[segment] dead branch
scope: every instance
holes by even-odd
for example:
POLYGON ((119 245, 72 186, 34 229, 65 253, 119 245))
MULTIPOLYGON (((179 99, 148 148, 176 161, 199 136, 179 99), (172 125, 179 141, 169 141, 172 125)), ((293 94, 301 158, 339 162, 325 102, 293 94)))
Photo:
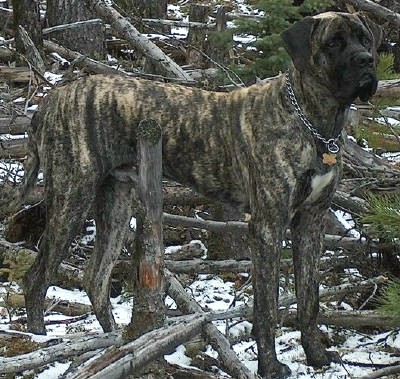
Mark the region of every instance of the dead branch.
POLYGON ((23 43, 26 56, 26 58, 29 62, 32 65, 38 70, 40 74, 44 74, 45 70, 45 65, 43 60, 40 54, 27 32, 23 27, 24 26, 18 25, 18 32, 20 36, 22 43, 23 43))
POLYGON ((84 365, 77 367, 76 371, 70 375, 66 375, 64 379, 85 379, 90 377, 92 379, 115 379, 123 377, 127 377, 129 373, 133 373, 146 365, 153 360, 163 355, 168 353, 179 345, 189 340, 201 332, 204 325, 207 321, 207 315, 193 315, 190 319, 174 323, 174 325, 157 329, 147 333, 135 340, 119 347, 112 347, 106 353, 84 365))
POLYGON ((395 365, 397 366, 388 367, 381 369, 375 371, 370 374, 357 378, 358 379, 375 379, 388 376, 391 375, 395 375, 399 373, 400 373, 400 365, 395 365))
MULTIPOLYGON (((255 378, 254 374, 246 367, 241 362, 231 348, 228 340, 212 323, 208 323, 204 328, 204 332, 208 341, 218 353, 224 367, 227 372, 235 378, 242 379, 248 379, 255 378)), ((205 313, 197 302, 187 293, 178 280, 174 277, 172 273, 166 270, 165 276, 168 283, 168 287, 167 292, 175 301, 179 307, 188 313, 196 313, 205 314, 205 313)))
MULTIPOLYGON (((382 275, 374 278, 369 279, 358 282, 344 284, 321 290, 319 296, 320 300, 332 297, 336 298, 340 298, 348 294, 365 290, 377 284, 382 284, 387 283, 388 279, 382 275)), ((223 312, 211 312, 209 313, 211 320, 221 320, 244 317, 248 319, 252 319, 252 310, 253 304, 251 299, 248 303, 223 312)), ((291 305, 296 303, 296 298, 294 294, 283 296, 281 296, 279 300, 279 307, 288 307, 291 305)))
MULTIPOLYGON (((320 299, 325 299, 331 297, 337 298, 342 297, 348 294, 361 291, 369 288, 378 284, 388 283, 388 278, 383 276, 379 276, 374 278, 369 279, 358 282, 347 283, 332 287, 328 288, 322 289, 319 294, 320 299)), ((292 294, 290 295, 284 296, 279 299, 279 305, 285 307, 289 306, 296 303, 296 297, 292 294)))
POLYGON ((102 63, 90 58, 86 57, 82 54, 71 50, 57 44, 51 41, 45 40, 44 43, 44 49, 48 52, 55 52, 69 60, 79 60, 79 65, 84 67, 88 70, 94 73, 99 74, 112 74, 124 76, 128 75, 122 71, 102 63))
MULTIPOLYGON (((379 329, 380 328, 388 329, 400 326, 393 318, 385 316, 374 311, 325 311, 320 311, 318 318, 318 323, 320 324, 337 326, 345 328, 361 329, 366 327, 379 329)), ((281 320, 283 326, 295 326, 297 323, 297 314, 296 310, 291 310, 287 313, 281 310, 281 320)))
POLYGON ((78 21, 73 23, 58 25, 55 26, 42 29, 42 35, 48 35, 55 32, 63 31, 78 28, 82 26, 90 25, 94 25, 101 24, 103 20, 99 19, 89 19, 91 20, 78 21))
POLYGON ((136 29, 131 23, 112 7, 107 5, 104 0, 86 0, 87 4, 95 10, 105 22, 109 23, 128 43, 139 50, 154 63, 154 65, 160 69, 161 73, 165 73, 173 77, 191 82, 190 76, 158 47, 136 29))
POLYGON ((212 23, 208 24, 209 23, 195 22, 188 22, 176 20, 153 19, 144 18, 140 20, 140 21, 147 25, 154 26, 160 25, 164 25, 176 27, 198 28, 203 29, 214 29, 216 25, 216 24, 212 23))
POLYGON ((342 191, 336 190, 333 201, 333 205, 341 210, 349 212, 353 215, 359 216, 365 214, 368 208, 368 204, 366 200, 355 196, 350 195, 342 191))
POLYGON ((199 259, 191 259, 193 260, 181 261, 174 261, 166 260, 165 265, 169 270, 177 274, 185 273, 190 274, 210 273, 233 272, 237 273, 240 272, 250 272, 252 269, 252 262, 248 260, 242 261, 233 260, 211 261, 199 259))
POLYGON ((397 13, 381 5, 369 0, 343 0, 347 3, 353 6, 358 10, 360 10, 371 13, 371 14, 391 23, 394 26, 398 28, 400 27, 400 14, 397 13))
POLYGON ((248 224, 244 222, 236 221, 229 221, 225 222, 206 220, 192 218, 190 217, 174 215, 166 213, 163 213, 163 221, 167 224, 173 226, 183 226, 204 229, 214 232, 219 233, 224 233, 229 232, 236 233, 248 233, 248 224))
POLYGON ((66 359, 85 352, 111 346, 120 346, 123 344, 123 340, 121 332, 113 332, 109 333, 98 333, 65 342, 45 348, 37 350, 33 352, 12 357, 2 357, 0 364, 0 374, 14 373, 37 368, 56 361, 66 359))

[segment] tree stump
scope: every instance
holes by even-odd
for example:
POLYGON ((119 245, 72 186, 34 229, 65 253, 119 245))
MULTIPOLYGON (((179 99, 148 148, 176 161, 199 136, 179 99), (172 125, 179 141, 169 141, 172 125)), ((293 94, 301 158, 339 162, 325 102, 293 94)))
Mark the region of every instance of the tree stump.
POLYGON ((137 223, 133 255, 132 253, 133 294, 134 302, 131 322, 127 329, 128 338, 134 338, 162 325, 165 317, 164 306, 164 266, 163 255, 164 257, 162 226, 162 164, 161 127, 153 120, 144 120, 139 124, 138 133, 138 167, 139 179, 137 195, 135 201, 136 217, 137 223))
MULTIPOLYGON (((197 68, 207 68, 207 61, 203 53, 207 51, 208 42, 207 39, 207 31, 202 28, 190 28, 187 38, 188 47, 187 50, 187 63, 192 65, 197 68)), ((198 22, 207 23, 210 12, 211 11, 210 6, 202 4, 191 4, 189 11, 189 22, 198 22)))

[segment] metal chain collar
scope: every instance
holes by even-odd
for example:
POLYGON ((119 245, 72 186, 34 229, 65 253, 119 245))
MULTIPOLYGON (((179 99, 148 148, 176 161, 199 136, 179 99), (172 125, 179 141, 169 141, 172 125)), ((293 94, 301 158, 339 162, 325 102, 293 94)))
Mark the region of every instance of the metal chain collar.
POLYGON ((341 133, 335 138, 326 139, 326 138, 322 136, 312 124, 306 117, 302 111, 296 99, 290 79, 289 71, 287 71, 285 75, 285 83, 287 94, 290 100, 290 101, 294 108, 297 115, 303 123, 317 140, 321 141, 325 144, 327 149, 329 153, 333 154, 337 154, 340 149, 337 143, 341 134, 341 133))

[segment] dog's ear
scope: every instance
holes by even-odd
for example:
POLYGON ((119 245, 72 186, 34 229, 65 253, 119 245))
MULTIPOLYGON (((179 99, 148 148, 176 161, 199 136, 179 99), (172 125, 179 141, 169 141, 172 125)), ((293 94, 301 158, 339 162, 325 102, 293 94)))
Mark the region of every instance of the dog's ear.
POLYGON ((374 44, 375 52, 379 47, 383 39, 383 30, 381 26, 376 23, 364 12, 357 12, 357 15, 360 20, 364 25, 372 34, 374 38, 374 44))
POLYGON ((287 29, 281 34, 285 47, 292 59, 295 67, 300 71, 304 71, 311 55, 312 50, 311 43, 312 33, 316 26, 318 22, 318 20, 311 17, 305 17, 305 18, 297 22, 287 29))

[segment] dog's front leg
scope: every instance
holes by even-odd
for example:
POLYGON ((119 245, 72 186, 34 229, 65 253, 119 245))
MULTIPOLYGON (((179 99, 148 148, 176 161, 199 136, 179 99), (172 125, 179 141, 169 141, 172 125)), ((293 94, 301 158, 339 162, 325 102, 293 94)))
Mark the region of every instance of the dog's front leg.
POLYGON ((290 375, 290 369, 285 365, 279 362, 277 359, 275 347, 275 332, 277 320, 277 313, 279 282, 279 265, 281 246, 282 232, 282 228, 276 225, 269 225, 264 222, 258 222, 256 218, 250 225, 252 245, 253 272, 252 276, 253 280, 254 302, 253 325, 258 351, 258 374, 263 378, 270 379, 283 378, 290 375))
POLYGON ((309 208, 297 212, 292 222, 291 226, 295 275, 295 286, 296 290, 298 319, 301 332, 301 340, 307 359, 307 363, 315 367, 321 367, 337 360, 337 354, 325 350, 325 345, 322 341, 323 337, 322 332, 318 329, 317 320, 319 309, 319 265, 324 229, 324 218, 326 213, 326 209, 317 209, 309 208))

